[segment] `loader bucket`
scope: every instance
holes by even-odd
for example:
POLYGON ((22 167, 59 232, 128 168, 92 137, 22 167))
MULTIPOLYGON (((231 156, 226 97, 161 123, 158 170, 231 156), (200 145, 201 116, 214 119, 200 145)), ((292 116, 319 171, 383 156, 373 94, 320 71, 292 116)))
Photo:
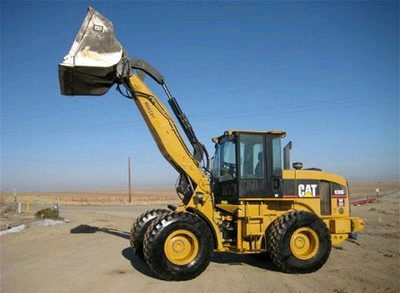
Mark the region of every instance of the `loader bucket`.
POLYGON ((115 37, 112 22, 89 6, 87 14, 67 56, 65 56, 63 61, 59 66, 59 78, 61 94, 66 95, 104 95, 115 82, 117 64, 121 61, 123 54, 123 48, 115 37))

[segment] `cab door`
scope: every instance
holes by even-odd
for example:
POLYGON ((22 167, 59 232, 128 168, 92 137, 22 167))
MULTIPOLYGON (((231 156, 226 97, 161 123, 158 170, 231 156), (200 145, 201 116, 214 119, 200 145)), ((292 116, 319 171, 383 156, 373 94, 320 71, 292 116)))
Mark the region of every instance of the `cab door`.
POLYGON ((224 137, 220 142, 216 144, 216 153, 215 157, 213 161, 212 182, 212 187, 215 203, 219 204, 220 203, 237 204, 238 202, 237 157, 236 138, 224 137))
POLYGON ((266 160, 267 170, 267 197, 282 197, 282 189, 283 188, 282 183, 283 183, 282 178, 282 166, 281 143, 281 136, 278 134, 266 134, 266 152, 267 156, 266 160))
POLYGON ((267 196, 267 184, 266 151, 266 143, 264 134, 254 134, 250 133, 248 134, 240 134, 238 138, 237 150, 238 164, 238 178, 239 176, 238 185, 239 197, 249 197, 254 198, 267 196))

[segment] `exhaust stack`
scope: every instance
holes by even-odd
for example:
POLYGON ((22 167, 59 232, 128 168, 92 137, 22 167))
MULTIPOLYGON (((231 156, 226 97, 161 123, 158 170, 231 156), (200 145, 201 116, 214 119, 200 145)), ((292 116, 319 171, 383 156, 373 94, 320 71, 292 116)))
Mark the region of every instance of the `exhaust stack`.
POLYGON ((292 142, 290 141, 285 145, 284 150, 284 169, 286 170, 290 170, 290 151, 292 147, 292 142))
POLYGON ((114 35, 113 23, 91 7, 89 6, 87 14, 76 37, 68 54, 64 57, 64 61, 59 66, 59 77, 61 94, 66 95, 104 95, 115 82, 117 75, 117 66, 123 57, 123 48, 114 35))

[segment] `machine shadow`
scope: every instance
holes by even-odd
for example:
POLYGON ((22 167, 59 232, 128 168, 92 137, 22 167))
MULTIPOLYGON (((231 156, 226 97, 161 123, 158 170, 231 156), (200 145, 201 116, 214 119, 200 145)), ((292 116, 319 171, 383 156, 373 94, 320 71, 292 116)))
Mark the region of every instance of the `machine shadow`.
POLYGON ((126 239, 130 239, 129 238, 130 233, 110 228, 101 228, 84 224, 82 224, 70 230, 70 233, 75 234, 89 234, 98 232, 102 232, 126 239))
MULTIPOLYGON (((214 253, 213 257, 211 262, 215 263, 233 265, 241 265, 245 264, 267 270, 274 271, 278 271, 271 261, 266 257, 257 256, 253 255, 240 255, 229 253, 214 253)), ((134 255, 132 249, 128 247, 122 250, 122 254, 125 258, 131 262, 131 264, 136 270, 149 277, 159 279, 151 270, 145 261, 134 255)))
MULTIPOLYGON (((233 265, 242 265, 244 264, 263 269, 271 271, 279 271, 269 258, 265 255, 242 255, 230 253, 214 253, 211 262, 215 263, 233 265)), ((122 251, 122 255, 128 260, 129 260, 134 268, 144 274, 150 277, 157 278, 145 262, 145 261, 134 255, 131 248, 127 247, 122 251)))
POLYGON ((126 247, 128 248, 123 249, 121 253, 127 260, 131 262, 132 267, 141 273, 149 277, 159 279, 151 270, 150 268, 144 260, 133 254, 131 247, 126 247))
MULTIPOLYGON (((259 255, 243 255, 231 253, 214 253, 211 262, 220 264, 237 265, 242 265, 244 264, 263 269, 271 271, 279 271, 268 257, 268 256, 263 254, 259 255)), ((135 255, 130 247, 126 247, 121 252, 122 256, 129 261, 134 269, 149 277, 158 279, 156 275, 151 270, 144 260, 135 255)), ((83 224, 69 230, 71 234, 89 234, 99 232, 107 233, 121 238, 129 240, 130 233, 109 228, 103 228, 83 224)))
POLYGON ((277 267, 273 263, 271 259, 265 254, 246 254, 224 253, 214 253, 212 260, 212 262, 221 264, 236 265, 242 265, 244 264, 263 269, 271 271, 279 271, 277 267))

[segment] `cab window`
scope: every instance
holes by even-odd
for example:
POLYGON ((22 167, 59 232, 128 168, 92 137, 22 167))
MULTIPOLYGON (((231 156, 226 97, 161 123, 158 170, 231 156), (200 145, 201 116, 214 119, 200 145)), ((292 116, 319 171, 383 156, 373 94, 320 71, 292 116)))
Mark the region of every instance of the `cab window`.
POLYGON ((282 172, 282 168, 281 149, 281 138, 278 136, 276 136, 272 138, 272 175, 277 177, 281 176, 282 172))
POLYGON ((219 179, 219 182, 222 182, 232 180, 236 178, 236 145, 235 141, 229 141, 227 140, 217 145, 216 154, 213 164, 213 176, 219 179))
POLYGON ((240 136, 240 179, 261 179, 265 178, 265 163, 264 140, 264 136, 260 135, 246 135, 244 134, 240 136))

